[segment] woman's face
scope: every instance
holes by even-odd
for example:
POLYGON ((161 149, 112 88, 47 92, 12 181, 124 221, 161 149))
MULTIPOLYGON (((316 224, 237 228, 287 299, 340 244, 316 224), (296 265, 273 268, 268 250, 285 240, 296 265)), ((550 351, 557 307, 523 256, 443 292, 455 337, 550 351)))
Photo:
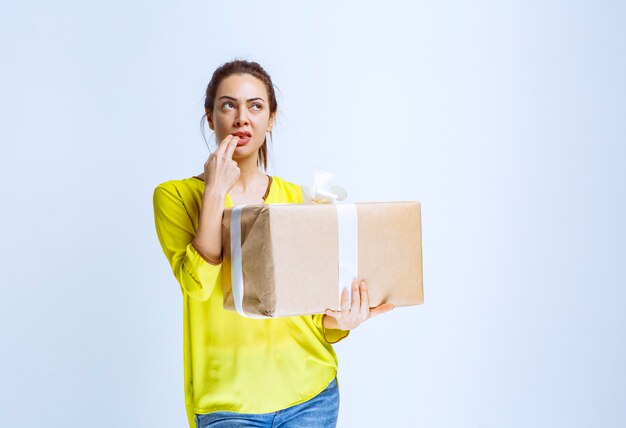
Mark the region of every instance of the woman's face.
POLYGON ((275 115, 270 114, 268 95, 264 84, 257 78, 248 74, 236 74, 226 78, 218 85, 212 113, 207 111, 210 129, 214 130, 217 143, 220 144, 224 138, 239 131, 249 132, 250 138, 240 138, 237 148, 233 154, 233 158, 243 158, 256 154, 264 141, 266 133, 272 128, 275 115))

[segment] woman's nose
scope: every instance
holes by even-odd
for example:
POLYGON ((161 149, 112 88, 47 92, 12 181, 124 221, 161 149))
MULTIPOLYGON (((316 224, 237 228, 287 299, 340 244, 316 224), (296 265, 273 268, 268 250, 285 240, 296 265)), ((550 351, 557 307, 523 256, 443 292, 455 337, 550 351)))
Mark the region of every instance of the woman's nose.
POLYGON ((235 121, 235 125, 239 127, 249 124, 246 112, 242 110, 240 110, 240 112, 237 116, 235 121))

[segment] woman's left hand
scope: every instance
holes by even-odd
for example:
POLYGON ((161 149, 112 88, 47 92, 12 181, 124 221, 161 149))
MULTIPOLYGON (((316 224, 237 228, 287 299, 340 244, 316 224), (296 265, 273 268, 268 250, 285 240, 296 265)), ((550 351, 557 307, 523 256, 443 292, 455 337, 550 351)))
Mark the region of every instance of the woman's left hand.
POLYGON ((341 311, 326 309, 323 321, 324 327, 330 329, 351 330, 356 328, 363 322, 377 315, 394 310, 394 305, 390 303, 385 303, 373 308, 369 308, 369 297, 366 285, 364 281, 360 281, 360 286, 358 279, 352 280, 352 302, 350 308, 348 304, 348 292, 347 288, 343 288, 341 299, 341 311))

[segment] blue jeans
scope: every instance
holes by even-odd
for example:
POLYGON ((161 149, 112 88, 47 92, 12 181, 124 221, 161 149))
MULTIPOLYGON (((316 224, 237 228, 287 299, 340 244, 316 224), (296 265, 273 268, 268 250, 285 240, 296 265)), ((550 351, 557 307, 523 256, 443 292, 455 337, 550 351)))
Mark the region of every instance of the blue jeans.
POLYGON ((336 428, 339 406, 339 391, 335 377, 326 388, 316 396, 303 403, 280 410, 276 412, 259 414, 248 414, 225 411, 219 411, 206 414, 197 414, 195 419, 197 428, 237 428, 241 427, 260 428, 336 428))

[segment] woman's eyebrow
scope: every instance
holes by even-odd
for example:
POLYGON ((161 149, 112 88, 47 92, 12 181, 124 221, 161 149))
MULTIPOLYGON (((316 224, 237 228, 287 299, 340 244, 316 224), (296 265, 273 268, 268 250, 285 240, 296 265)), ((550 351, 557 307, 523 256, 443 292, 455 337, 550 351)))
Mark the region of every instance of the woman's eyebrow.
MULTIPOLYGON (((237 101, 237 99, 233 97, 229 96, 222 96, 218 99, 224 99, 222 98, 230 99, 234 101, 237 101)), ((264 98, 257 97, 255 98, 251 98, 247 100, 248 102, 257 100, 266 101, 262 99, 264 98)))

